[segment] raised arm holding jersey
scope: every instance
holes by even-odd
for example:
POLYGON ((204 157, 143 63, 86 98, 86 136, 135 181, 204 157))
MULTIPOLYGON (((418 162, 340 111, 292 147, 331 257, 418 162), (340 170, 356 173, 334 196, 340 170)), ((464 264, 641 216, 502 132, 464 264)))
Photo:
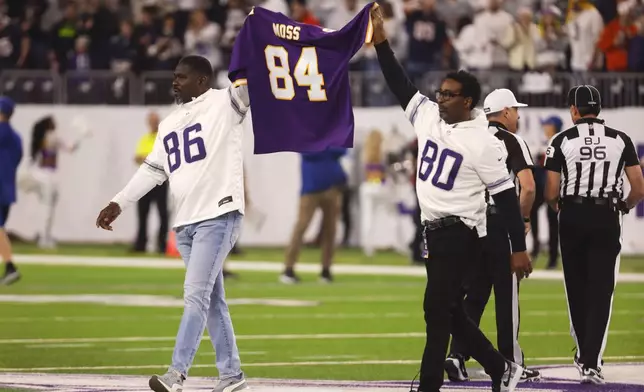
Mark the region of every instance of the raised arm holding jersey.
POLYGON ((480 99, 481 92, 480 85, 474 76, 462 71, 448 74, 437 93, 438 104, 431 101, 412 84, 396 59, 386 39, 380 8, 375 8, 371 11, 374 34, 373 39, 381 67, 387 83, 405 111, 405 115, 415 128, 419 148, 417 193, 425 228, 425 241, 429 257, 426 261, 428 279, 424 302, 426 329, 426 344, 421 364, 419 392, 438 392, 442 386, 444 365, 450 333, 467 342, 471 354, 485 369, 492 379, 492 391, 513 391, 520 379, 524 369, 505 359, 466 314, 463 307, 463 284, 474 263, 480 262, 481 238, 486 236, 486 206, 484 194, 487 189, 506 219, 513 251, 511 259, 512 268, 519 278, 528 276, 532 268, 526 251, 523 222, 514 186, 505 164, 507 152, 500 141, 488 132, 488 123, 484 114, 474 108, 480 99))

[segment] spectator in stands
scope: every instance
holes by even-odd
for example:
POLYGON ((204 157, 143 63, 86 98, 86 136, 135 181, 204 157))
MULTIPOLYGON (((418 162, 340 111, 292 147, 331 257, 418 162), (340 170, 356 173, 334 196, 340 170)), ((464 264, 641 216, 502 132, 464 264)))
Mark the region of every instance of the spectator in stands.
POLYGON ((469 0, 444 0, 438 2, 436 6, 437 13, 441 19, 445 21, 447 27, 455 36, 460 30, 459 23, 464 17, 472 18, 474 14, 474 10, 469 0))
POLYGON ((145 7, 142 12, 139 22, 134 29, 133 36, 133 40, 136 46, 137 52, 137 64, 144 70, 153 68, 153 60, 146 56, 146 48, 152 45, 158 35, 160 30, 157 25, 155 18, 155 7, 145 7))
POLYGON ((86 6, 81 15, 81 19, 83 19, 85 28, 91 43, 90 48, 90 57, 93 69, 109 69, 109 52, 104 49, 109 46, 111 37, 119 33, 119 22, 117 14, 110 9, 105 4, 101 4, 99 0, 91 0, 86 3, 86 6))
POLYGON ((456 37, 452 42, 458 54, 459 62, 459 68, 465 69, 471 71, 489 70, 492 66, 493 62, 493 46, 490 38, 485 35, 489 31, 486 29, 481 29, 480 26, 473 23, 471 17, 465 16, 459 20, 456 37))
POLYGON ((533 13, 529 8, 521 7, 518 11, 517 18, 506 31, 504 35, 502 35, 499 43, 508 51, 508 65, 511 70, 516 71, 526 71, 533 70, 536 65, 536 43, 539 37, 539 31, 537 26, 533 21, 533 13))
POLYGON ((133 26, 131 22, 127 20, 125 20, 120 23, 120 33, 116 36, 112 37, 109 48, 111 61, 110 66, 112 71, 119 73, 126 72, 136 69, 137 49, 133 34, 133 26))
POLYGON ((215 70, 221 68, 221 54, 219 46, 221 35, 221 27, 217 24, 208 20, 203 10, 194 10, 190 17, 190 22, 184 38, 186 55, 199 55, 208 59, 215 70))
POLYGON ((260 6, 271 11, 281 13, 285 15, 290 15, 290 10, 288 4, 286 0, 265 0, 260 2, 260 6))
POLYGON ((407 67, 407 72, 412 80, 417 80, 427 72, 443 69, 448 67, 452 49, 451 45, 448 38, 446 24, 438 15, 435 9, 436 4, 436 0, 421 0, 420 7, 407 13, 406 28, 409 38, 409 49, 407 67))
MULTIPOLYGON (((357 15, 361 8, 358 5, 358 0, 343 0, 335 4, 335 5, 328 16, 325 27, 336 30, 340 30, 342 28, 352 19, 357 15)), ((364 56, 368 45, 364 45, 351 59, 349 65, 349 69, 352 71, 358 71, 364 69, 364 56)))
POLYGON ((18 59, 20 56, 20 52, 22 37, 19 27, 12 23, 9 17, 0 13, 0 72, 5 69, 10 69, 15 67, 18 59))
POLYGON ((594 55, 596 46, 604 26, 603 20, 599 12, 589 0, 573 0, 573 3, 569 10, 566 25, 567 32, 570 42, 571 57, 570 58, 570 67, 572 71, 579 74, 583 79, 583 73, 587 72, 593 68, 594 55))
POLYGON ((641 6, 637 11, 639 15, 635 23, 637 34, 633 36, 629 43, 628 58, 628 70, 632 72, 644 72, 644 6, 641 6))
POLYGON ((220 46, 222 54, 222 68, 227 69, 229 64, 235 39, 238 33, 241 29, 245 21, 246 16, 249 11, 246 2, 243 0, 229 0, 227 4, 225 15, 225 19, 223 27, 223 33, 220 46))
POLYGON ((67 63, 67 69, 74 71, 88 71, 92 69, 90 56, 89 53, 90 41, 87 36, 83 35, 84 36, 80 36, 76 39, 74 52, 70 53, 67 63))
POLYGON ((67 60, 74 50, 75 46, 76 38, 84 32, 83 22, 78 17, 78 10, 75 2, 69 2, 65 5, 63 17, 59 22, 54 25, 50 33, 51 37, 51 43, 49 57, 50 64, 52 69, 64 72, 67 60))
POLYGON ((505 34, 514 22, 514 17, 510 14, 501 8, 501 0, 488 0, 487 8, 483 11, 475 16, 474 23, 481 32, 481 36, 487 38, 492 46, 492 68, 499 69, 508 69, 508 55, 506 50, 500 43, 505 34))
POLYGON ((147 49, 146 55, 151 59, 154 69, 159 70, 173 70, 183 54, 183 47, 181 42, 175 35, 175 20, 173 14, 168 14, 164 17, 162 31, 154 38, 154 42, 147 49))
POLYGON ((552 73, 564 66, 565 56, 565 49, 567 45, 567 37, 561 26, 560 19, 562 16, 561 10, 554 5, 550 5, 543 10, 540 19, 538 27, 539 29, 539 37, 537 41, 537 45, 536 66, 539 70, 552 73))
POLYGON ((629 42, 637 33, 637 28, 633 21, 634 16, 631 12, 635 4, 635 0, 627 0, 618 3, 618 16, 606 25, 602 32, 598 42, 595 54, 596 58, 594 62, 596 64, 601 62, 600 56, 603 54, 605 61, 606 71, 621 72, 628 70, 628 52, 629 42))
POLYGON ((292 0, 290 3, 290 17, 294 20, 298 22, 307 24, 321 26, 320 22, 312 12, 307 8, 305 0, 292 0))

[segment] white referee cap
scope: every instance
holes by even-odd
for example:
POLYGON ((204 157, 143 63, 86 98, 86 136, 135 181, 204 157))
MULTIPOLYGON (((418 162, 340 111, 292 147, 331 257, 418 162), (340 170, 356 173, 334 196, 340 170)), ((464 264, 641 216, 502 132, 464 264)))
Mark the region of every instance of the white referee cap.
POLYGON ((528 105, 523 103, 519 103, 516 99, 514 95, 511 90, 505 89, 496 89, 489 94, 488 94, 484 101, 484 113, 489 114, 499 112, 507 108, 527 107, 528 105))

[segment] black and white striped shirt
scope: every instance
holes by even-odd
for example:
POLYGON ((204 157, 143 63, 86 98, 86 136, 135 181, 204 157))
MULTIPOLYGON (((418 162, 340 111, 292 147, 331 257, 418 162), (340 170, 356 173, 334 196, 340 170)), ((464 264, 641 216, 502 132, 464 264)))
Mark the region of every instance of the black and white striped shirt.
MULTIPOLYGON (((495 121, 490 121, 488 131, 501 141, 502 141, 508 153, 506 161, 506 166, 511 177, 517 189, 517 194, 520 194, 520 185, 517 180, 517 174, 523 170, 530 169, 534 166, 531 153, 526 142, 519 136, 508 131, 504 125, 495 121)), ((494 205, 494 200, 486 195, 486 199, 490 205, 494 205)))
POLYGON ((625 166, 637 166, 639 162, 635 148, 630 137, 623 132, 611 128, 604 125, 604 121, 596 118, 582 118, 576 122, 574 126, 554 136, 551 140, 546 152, 545 166, 547 170, 558 172, 562 174, 560 196, 575 196, 601 198, 606 197, 612 192, 623 198, 623 176, 625 166))

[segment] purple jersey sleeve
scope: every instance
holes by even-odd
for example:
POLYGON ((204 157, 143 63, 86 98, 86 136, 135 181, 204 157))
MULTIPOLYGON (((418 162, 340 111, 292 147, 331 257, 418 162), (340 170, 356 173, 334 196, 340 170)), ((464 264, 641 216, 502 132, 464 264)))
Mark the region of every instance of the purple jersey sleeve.
POLYGON ((269 11, 260 7, 253 7, 235 41, 229 71, 229 78, 234 85, 248 83, 256 154, 284 151, 303 152, 323 151, 329 147, 352 147, 354 126, 348 70, 349 61, 364 43, 371 43, 372 29, 369 12, 371 4, 364 7, 343 29, 335 31, 293 21, 282 14, 269 11))

